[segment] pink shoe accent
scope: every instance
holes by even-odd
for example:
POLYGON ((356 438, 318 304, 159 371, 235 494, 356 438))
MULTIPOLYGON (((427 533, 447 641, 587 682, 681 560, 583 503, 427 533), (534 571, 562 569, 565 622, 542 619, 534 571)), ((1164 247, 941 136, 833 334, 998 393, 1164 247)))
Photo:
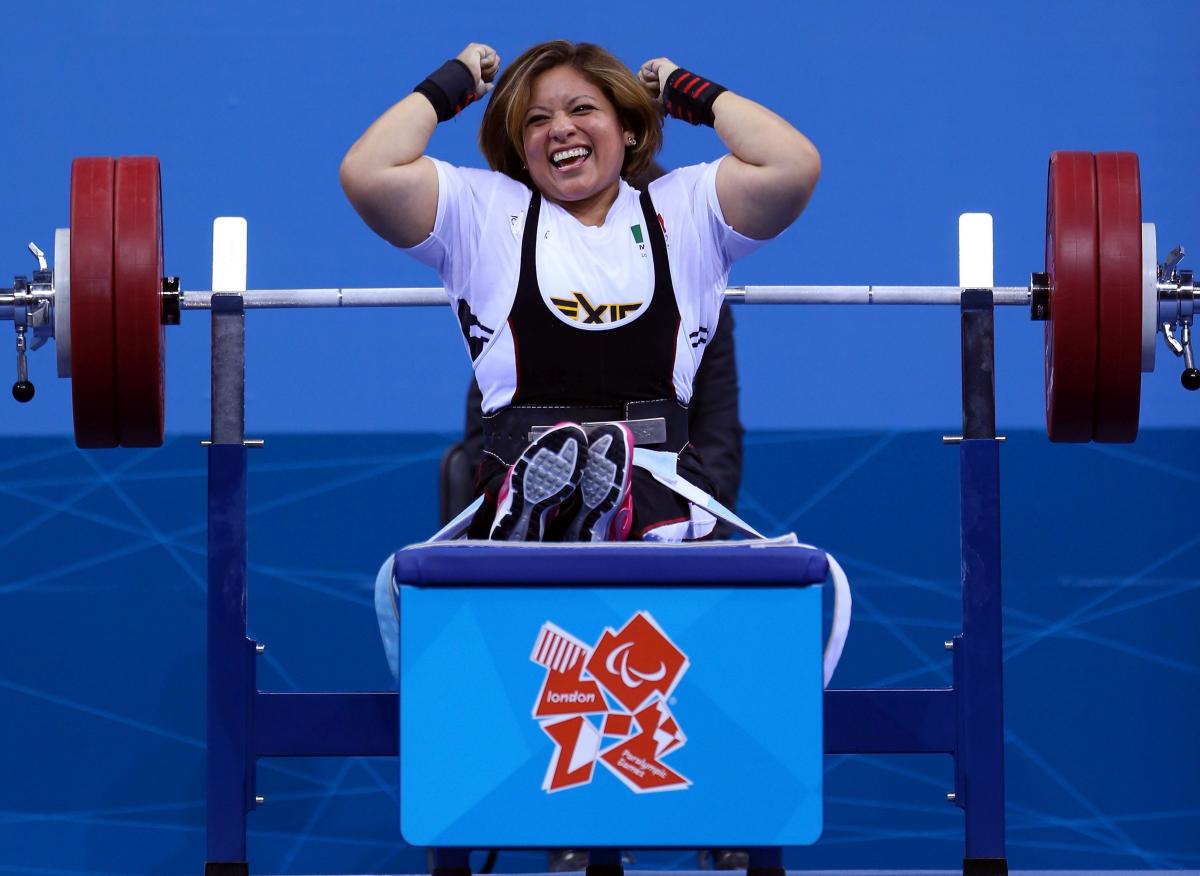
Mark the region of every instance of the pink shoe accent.
POLYGON ((627 540, 631 529, 633 517, 633 499, 632 492, 628 492, 613 518, 608 537, 609 541, 623 541, 627 540))

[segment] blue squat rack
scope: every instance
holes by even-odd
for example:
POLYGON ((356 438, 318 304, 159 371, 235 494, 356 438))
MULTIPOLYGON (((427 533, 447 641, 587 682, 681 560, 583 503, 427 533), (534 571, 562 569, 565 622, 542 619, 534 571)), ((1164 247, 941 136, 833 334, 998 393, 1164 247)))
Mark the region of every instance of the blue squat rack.
MULTIPOLYGON (((219 293, 212 296, 212 420, 208 462, 207 777, 207 825, 206 876, 247 876, 247 814, 256 808, 256 762, 259 757, 398 756, 398 694, 394 692, 279 693, 257 690, 255 659, 260 646, 247 636, 247 449, 244 430, 244 299, 240 293, 219 293)), ((825 752, 829 754, 949 754, 955 761, 953 801, 965 814, 965 876, 1007 876, 1005 836, 1002 623, 1000 561, 999 444, 995 430, 993 290, 964 289, 961 299, 963 433, 959 443, 962 632, 953 638, 953 683, 948 689, 829 689, 824 692, 825 752)), ((749 876, 783 876, 781 848, 751 849, 749 876)), ((466 850, 436 850, 433 876, 470 876, 466 850)), ((622 871, 618 849, 596 849, 590 854, 589 876, 618 876, 622 871)))

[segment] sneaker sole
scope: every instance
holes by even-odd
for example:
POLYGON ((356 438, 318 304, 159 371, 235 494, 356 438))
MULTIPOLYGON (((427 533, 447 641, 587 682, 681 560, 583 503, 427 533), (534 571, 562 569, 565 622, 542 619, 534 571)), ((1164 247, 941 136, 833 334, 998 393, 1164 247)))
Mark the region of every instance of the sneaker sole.
POLYGON ((573 426, 557 428, 543 434, 522 453, 509 476, 507 501, 509 507, 498 514, 489 535, 490 540, 519 541, 541 541, 546 514, 569 496, 576 488, 582 475, 583 461, 580 447, 586 443, 586 436, 582 429, 573 426))
POLYGON ((569 525, 564 541, 601 541, 606 539, 609 527, 631 477, 632 459, 632 442, 619 427, 605 428, 600 435, 594 433, 588 447, 587 459, 579 486, 582 508, 569 525), (620 459, 611 459, 610 454, 619 452, 620 459))

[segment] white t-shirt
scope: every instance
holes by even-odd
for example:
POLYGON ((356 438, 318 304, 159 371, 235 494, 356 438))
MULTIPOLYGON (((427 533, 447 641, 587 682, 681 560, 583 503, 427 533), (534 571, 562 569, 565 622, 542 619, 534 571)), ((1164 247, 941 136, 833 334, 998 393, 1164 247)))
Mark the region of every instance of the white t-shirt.
MULTIPOLYGON (((483 411, 489 413, 510 404, 516 387, 516 364, 508 319, 518 286, 522 237, 532 190, 499 172, 456 167, 433 158, 440 184, 434 229, 428 238, 405 252, 437 271, 460 320, 469 351, 472 337, 479 352, 473 363, 483 397, 483 411)), ((536 262, 538 284, 547 308, 564 323, 582 331, 603 331, 623 325, 645 313, 654 287, 653 257, 638 192, 621 180, 618 195, 601 227, 584 226, 560 206, 543 198, 537 233, 536 262)), ((725 223, 715 189, 718 161, 678 169, 649 184, 650 194, 667 242, 668 260, 683 329, 678 335, 673 377, 677 399, 686 404, 692 396, 692 383, 707 341, 713 336, 731 264, 765 242, 743 236, 725 223)))

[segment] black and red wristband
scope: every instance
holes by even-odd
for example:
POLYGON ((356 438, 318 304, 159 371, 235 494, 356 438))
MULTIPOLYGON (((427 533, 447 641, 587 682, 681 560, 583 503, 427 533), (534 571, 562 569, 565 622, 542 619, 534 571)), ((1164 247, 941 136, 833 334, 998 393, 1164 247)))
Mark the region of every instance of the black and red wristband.
POLYGON ((713 126, 714 122, 713 104, 718 96, 728 89, 682 68, 678 68, 671 73, 666 82, 662 97, 664 108, 669 115, 695 125, 704 125, 713 126))
POLYGON ((464 62, 456 58, 448 61, 431 74, 414 88, 414 92, 423 94, 434 107, 439 122, 449 120, 478 97, 475 86, 475 78, 464 62))

